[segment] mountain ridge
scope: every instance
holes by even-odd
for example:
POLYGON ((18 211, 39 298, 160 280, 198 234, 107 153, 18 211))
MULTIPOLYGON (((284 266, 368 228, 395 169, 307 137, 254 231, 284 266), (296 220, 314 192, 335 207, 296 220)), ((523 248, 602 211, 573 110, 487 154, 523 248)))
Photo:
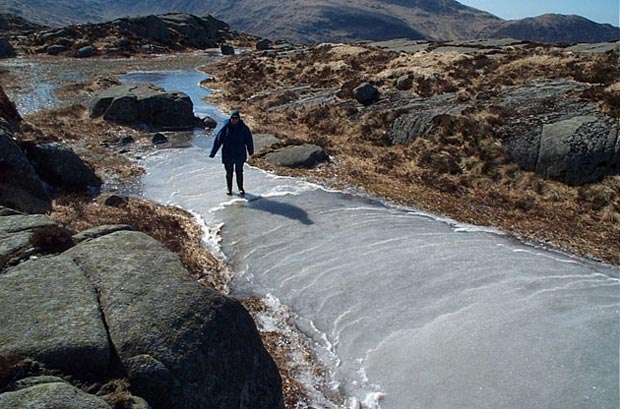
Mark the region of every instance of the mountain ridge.
POLYGON ((518 20, 503 20, 487 12, 470 7, 453 0, 383 0, 379 1, 361 0, 310 1, 294 0, 285 2, 278 0, 256 2, 249 0, 215 0, 207 3, 196 0, 164 0, 155 4, 147 0, 113 0, 105 3, 101 0, 83 0, 77 1, 59 0, 48 7, 35 0, 0 0, 0 12, 12 13, 38 24, 54 26, 91 22, 102 22, 121 17, 182 12, 198 15, 211 15, 228 23, 233 29, 254 34, 275 40, 282 39, 297 43, 340 42, 364 40, 384 40, 402 37, 440 41, 509 37, 521 40, 544 42, 591 42, 620 40, 620 28, 607 24, 600 24, 578 16, 546 15, 518 20))

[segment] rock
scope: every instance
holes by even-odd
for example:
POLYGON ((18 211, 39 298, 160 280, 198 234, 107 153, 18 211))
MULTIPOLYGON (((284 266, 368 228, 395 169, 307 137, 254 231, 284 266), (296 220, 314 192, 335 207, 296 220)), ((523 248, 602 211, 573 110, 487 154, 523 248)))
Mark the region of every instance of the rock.
POLYGON ((14 259, 18 260, 32 252, 33 248, 30 241, 35 229, 50 226, 57 226, 57 224, 47 217, 42 215, 38 215, 12 214, 11 209, 2 208, 2 216, 0 216, 0 269, 6 264, 14 259))
POLYGON ((130 40, 126 37, 120 37, 122 38, 118 38, 114 43, 114 46, 120 48, 125 48, 129 46, 130 44, 130 40))
POLYGON ((264 51, 262 50, 267 50, 271 47, 272 43, 270 40, 266 39, 262 39, 256 42, 256 49, 259 50, 264 51))
POLYGON ((102 182, 95 174, 93 170, 82 161, 80 157, 76 155, 72 149, 60 143, 50 143, 38 145, 26 145, 26 151, 31 158, 37 172, 46 182, 63 190, 72 191, 85 191, 93 187, 98 189, 102 182))
POLYGON ((44 363, 51 368, 59 369, 67 373, 82 376, 96 375, 101 376, 106 374, 110 363, 111 349, 95 291, 78 266, 69 257, 58 256, 42 258, 25 262, 8 270, 0 276, 0 358, 16 357, 31 358, 44 363))
POLYGON ((376 87, 369 83, 364 83, 353 89, 353 97, 359 102, 364 105, 369 105, 375 102, 379 99, 379 93, 376 87))
MULTIPOLYGON (((10 123, 16 123, 22 120, 17 110, 15 105, 8 97, 0 85, 0 118, 4 119, 10 123)), ((6 131, 9 132, 9 130, 6 131)))
POLYGON ((112 87, 100 94, 92 103, 90 114, 92 118, 102 116, 105 120, 126 125, 139 126, 145 126, 151 129, 158 129, 181 130, 204 126, 200 120, 194 116, 192 100, 186 94, 176 91, 167 92, 162 89, 151 84, 125 84, 112 87))
POLYGON ((7 131, 0 129, 0 171, 3 175, 0 179, 0 205, 28 213, 45 213, 51 211, 51 200, 38 174, 19 146, 15 142, 7 131))
POLYGON ((253 137, 254 146, 254 150, 256 155, 260 155, 262 151, 264 151, 268 149, 274 145, 280 142, 280 141, 275 135, 271 134, 254 134, 253 137))
POLYGON ((27 408, 56 409, 112 409, 107 403, 96 396, 88 394, 75 387, 63 382, 57 382, 55 383, 48 383, 34 386, 14 392, 7 392, 0 395, 0 407, 4 409, 23 409, 27 408))
POLYGON ((73 238, 74 243, 79 243, 83 241, 93 239, 109 234, 119 231, 132 231, 135 229, 133 227, 128 225, 122 224, 116 225, 103 225, 88 229, 74 235, 73 238))
POLYGON ((121 138, 119 142, 119 143, 121 146, 125 146, 131 144, 132 144, 135 142, 132 136, 126 136, 122 138, 121 138))
POLYGON ((39 37, 40 41, 44 43, 52 39, 66 36, 70 34, 68 30, 63 28, 63 29, 58 30, 54 31, 50 31, 42 33, 39 37))
POLYGON ((501 96, 501 100, 497 103, 505 112, 505 121, 509 124, 498 136, 506 147, 511 159, 525 169, 568 184, 577 185, 594 182, 610 174, 617 174, 620 170, 620 146, 618 142, 618 122, 597 109, 593 103, 579 98, 579 94, 586 89, 587 85, 567 80, 552 80, 533 83, 513 89, 501 96))
POLYGON ((207 129, 213 129, 217 127, 217 121, 214 119, 208 116, 205 116, 202 120, 202 121, 207 129))
POLYGON ((413 77, 410 75, 403 75, 398 78, 396 82, 396 88, 400 90, 410 90, 413 84, 413 77))
POLYGON ((226 44, 222 44, 220 48, 222 55, 234 55, 235 53, 234 48, 231 46, 226 44))
POLYGON ((95 47, 91 46, 86 46, 77 50, 76 55, 77 58, 88 58, 93 56, 96 54, 97 50, 95 47))
POLYGON ((269 153, 264 156, 264 159, 275 165, 295 168, 299 167, 304 168, 311 168, 324 161, 328 160, 328 157, 325 151, 320 146, 308 144, 304 144, 302 145, 298 145, 288 146, 269 153))
POLYGON ((428 98, 413 98, 407 101, 400 109, 407 112, 400 116, 391 124, 388 133, 388 137, 393 144, 409 144, 419 137, 426 137, 432 135, 437 128, 437 118, 446 115, 459 116, 467 106, 463 104, 454 104, 451 102, 454 98, 455 94, 445 94, 428 98))
POLYGON ((68 49, 66 46, 58 44, 54 45, 51 45, 46 48, 46 53, 50 55, 57 55, 64 52, 68 49))
POLYGON ((10 386, 10 391, 16 391, 29 388, 38 385, 53 383, 68 383, 63 379, 56 376, 35 376, 18 380, 10 386))
POLYGON ((477 93, 476 94, 474 98, 476 99, 474 100, 482 101, 486 101, 490 99, 490 96, 486 93, 481 91, 477 93))
POLYGON ((119 207, 123 205, 125 205, 129 203, 129 198, 126 196, 121 196, 112 194, 105 198, 103 202, 105 206, 119 207))
POLYGON ((0 58, 8 58, 15 57, 16 55, 15 51, 8 39, 0 37, 0 58))
POLYGON ((133 390, 157 408, 172 407, 180 409, 204 407, 282 408, 281 380, 275 365, 263 346, 253 321, 240 303, 198 284, 183 267, 178 257, 152 238, 139 232, 120 231, 81 243, 64 253, 79 266, 96 288, 109 330, 109 335, 123 367, 128 371, 133 390))
POLYGON ((163 134, 161 133, 157 133, 153 135, 151 139, 152 144, 156 145, 166 143, 168 142, 168 138, 163 134))

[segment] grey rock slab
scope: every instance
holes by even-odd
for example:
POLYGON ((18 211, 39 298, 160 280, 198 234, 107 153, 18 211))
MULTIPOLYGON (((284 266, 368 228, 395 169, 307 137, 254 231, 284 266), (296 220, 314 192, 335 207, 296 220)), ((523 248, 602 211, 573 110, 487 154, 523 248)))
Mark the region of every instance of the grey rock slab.
POLYGON ((3 235, 31 230, 42 227, 58 225, 47 216, 37 214, 33 215, 16 214, 18 215, 9 215, 0 217, 0 235, 3 235))
POLYGON ((620 50, 620 42, 608 42, 604 43, 582 43, 571 46, 565 49, 569 51, 580 52, 603 53, 620 50))
POLYGON ((59 383, 48 383, 39 385, 13 392, 7 392, 0 395, 0 408, 5 409, 111 409, 111 407, 103 400, 93 395, 88 394, 73 386, 66 383, 57 382, 59 383))
POLYGON ((53 383, 68 383, 63 379, 56 376, 35 376, 21 379, 13 383, 10 387, 10 391, 16 391, 29 388, 37 385, 53 383))
POLYGON ((432 43, 417 40, 405 39, 395 39, 391 40, 372 42, 368 43, 367 45, 372 47, 384 49, 391 51, 411 53, 415 53, 427 49, 432 43))
POLYGON ((257 155, 268 149, 274 145, 280 142, 280 141, 275 135, 271 134, 253 134, 254 150, 257 155))
POLYGON ((0 276, 0 357, 16 357, 31 358, 44 363, 49 367, 59 369, 71 374, 84 376, 91 375, 104 375, 108 370, 111 352, 107 334, 94 289, 77 265, 69 257, 55 256, 28 261, 8 270, 0 276))
POLYGON ((294 145, 285 147, 269 153, 264 156, 264 159, 275 165, 296 168, 296 167, 307 168, 311 168, 324 161, 328 160, 328 156, 321 146, 309 144, 305 144, 301 145, 294 145))
POLYGON ((93 239, 109 234, 120 231, 132 231, 135 229, 131 226, 122 224, 116 225, 103 225, 92 228, 78 233, 73 236, 74 243, 78 243, 87 240, 93 239))
POLYGON ((155 407, 196 408, 200 407, 221 408, 283 408, 280 377, 273 361, 264 348, 252 319, 240 303, 198 284, 183 267, 178 257, 152 238, 140 232, 120 231, 81 243, 64 253, 82 269, 96 288, 112 342, 123 366, 128 372, 134 391, 155 407))

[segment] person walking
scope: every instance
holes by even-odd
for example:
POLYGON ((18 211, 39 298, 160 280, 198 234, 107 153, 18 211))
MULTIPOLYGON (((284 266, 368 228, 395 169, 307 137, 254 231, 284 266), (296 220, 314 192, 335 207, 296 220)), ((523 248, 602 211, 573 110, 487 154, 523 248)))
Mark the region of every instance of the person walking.
POLYGON ((232 195, 233 171, 236 176, 237 187, 241 196, 245 195, 243 180, 243 166, 248 154, 251 156, 254 152, 253 140, 251 132, 249 128, 242 120, 238 110, 234 109, 230 112, 230 118, 226 121, 221 129, 217 134, 212 147, 209 157, 213 159, 221 146, 222 152, 221 157, 226 171, 227 195, 232 195))

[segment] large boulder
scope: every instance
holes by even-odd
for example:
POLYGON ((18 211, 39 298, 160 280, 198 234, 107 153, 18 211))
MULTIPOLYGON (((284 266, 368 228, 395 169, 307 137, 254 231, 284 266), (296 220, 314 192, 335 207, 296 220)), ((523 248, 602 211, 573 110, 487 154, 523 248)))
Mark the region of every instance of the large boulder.
POLYGON ((90 188, 98 188, 102 183, 91 168, 85 164, 79 156, 75 154, 72 149, 60 143, 50 143, 38 145, 30 144, 25 145, 26 151, 33 163, 38 174, 49 184, 66 191, 85 191, 90 188))
POLYGON ((309 144, 305 144, 301 145, 293 145, 278 149, 265 155, 264 159, 277 166, 281 166, 295 168, 311 168, 324 161, 328 160, 328 156, 321 146, 309 144))
POLYGON ((124 84, 112 87, 100 94, 92 103, 90 114, 92 118, 102 116, 105 120, 126 125, 139 126, 145 126, 150 129, 182 130, 205 126, 193 113, 193 104, 190 98, 184 93, 176 91, 167 92, 153 84, 124 84))
POLYGON ((10 42, 5 38, 0 37, 0 58, 6 58, 15 57, 16 54, 14 49, 10 42))
POLYGON ((88 58, 93 56, 97 53, 97 49, 93 46, 89 45, 89 46, 82 47, 77 50, 75 56, 78 58, 88 58))
POLYGON ((353 89, 353 97, 359 102, 364 105, 369 105, 375 102, 379 99, 379 92, 377 88, 373 85, 369 83, 363 83, 353 89))
POLYGON ((454 93, 426 98, 411 98, 399 109, 406 112, 392 122, 388 135, 393 144, 409 144, 419 137, 430 137, 435 131, 439 123, 438 119, 446 115, 457 116, 461 114, 467 105, 459 104, 453 104, 454 93))
POLYGON ((166 250, 164 246, 150 237, 138 232, 120 231, 81 243, 62 254, 75 262, 95 286, 108 327, 110 337, 123 367, 127 371, 134 392, 144 397, 156 408, 282 408, 281 381, 275 364, 264 348, 253 321, 240 303, 198 284, 185 270, 177 256, 166 250))
POLYGON ((574 185, 579 185, 597 181, 607 175, 620 172, 620 157, 619 126, 618 122, 597 109, 593 103, 579 98, 579 94, 586 89, 588 85, 566 80, 554 80, 534 83, 514 89, 504 95, 499 104, 503 109, 509 126, 502 130, 500 136, 512 159, 525 169, 533 171, 546 177, 574 185))
POLYGON ((0 276, 0 358, 31 358, 44 363, 49 367, 83 377, 91 375, 103 376, 107 373, 111 360, 111 351, 106 330, 94 289, 77 265, 68 257, 56 256, 31 260, 9 269, 0 276))
POLYGON ((45 409, 112 409, 107 403, 98 397, 86 393, 75 387, 63 382, 54 382, 52 383, 44 383, 27 388, 12 392, 6 392, 0 395, 0 407, 3 409, 26 409, 30 408, 45 409))
POLYGON ((6 130, 0 128, 0 172, 2 176, 0 179, 0 205, 8 207, 29 213, 45 213, 51 211, 51 200, 39 176, 30 162, 27 158, 22 150, 13 139, 11 134, 6 130))
POLYGON ((22 214, 11 209, 0 206, 0 269, 15 259, 19 259, 29 253, 33 247, 29 242, 32 237, 35 229, 58 225, 47 217, 43 215, 30 215, 22 214))
POLYGON ((280 139, 275 136, 276 135, 270 134, 254 134, 253 137, 254 152, 259 155, 263 152, 267 150, 277 144, 280 143, 280 139))

